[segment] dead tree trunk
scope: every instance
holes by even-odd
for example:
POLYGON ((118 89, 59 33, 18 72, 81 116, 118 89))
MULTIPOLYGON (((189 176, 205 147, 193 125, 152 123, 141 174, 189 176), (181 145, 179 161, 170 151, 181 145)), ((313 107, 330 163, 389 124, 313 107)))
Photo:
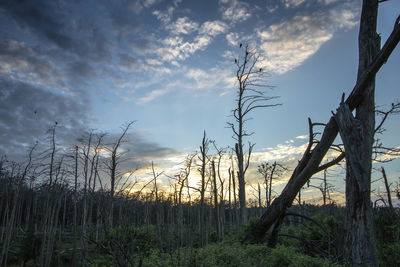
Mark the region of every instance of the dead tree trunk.
POLYGON ((232 165, 231 177, 232 179, 232 186, 233 190, 232 190, 234 201, 233 209, 234 211, 234 217, 235 225, 236 227, 238 223, 238 219, 237 202, 236 187, 235 176, 235 172, 232 165))
MULTIPOLYGON (((321 161, 329 149, 336 137, 338 132, 338 128, 335 119, 332 117, 326 125, 320 140, 317 145, 313 148, 313 139, 312 125, 310 120, 310 143, 298 165, 293 172, 291 177, 280 196, 274 199, 274 200, 261 217, 259 223, 259 227, 255 228, 258 238, 261 239, 274 223, 284 214, 286 210, 292 203, 301 188, 314 174, 327 168, 339 162, 345 156, 343 155, 328 163, 320 166, 321 161)), ((367 91, 367 86, 382 66, 387 60, 394 49, 400 41, 400 15, 396 21, 394 28, 391 34, 383 47, 374 59, 364 71, 362 76, 358 80, 350 95, 345 102, 349 107, 352 110, 359 105, 362 99, 362 95, 367 91)), ((247 241, 255 233, 251 233, 244 238, 243 242, 247 241)))
POLYGON ((259 66, 259 56, 254 49, 250 49, 248 45, 243 47, 244 56, 240 59, 235 59, 235 64, 237 68, 236 77, 238 83, 238 87, 235 100, 237 107, 231 111, 234 118, 234 123, 228 122, 228 127, 232 129, 233 133, 233 139, 236 141, 234 151, 236 155, 238 170, 239 202, 240 214, 240 224, 246 224, 248 219, 246 205, 245 175, 249 166, 252 151, 254 144, 249 143, 248 153, 245 152, 244 138, 253 135, 245 130, 245 123, 249 118, 249 114, 252 110, 261 108, 277 106, 279 104, 268 104, 268 102, 276 98, 267 96, 263 90, 263 88, 270 87, 264 84, 265 74, 265 70, 259 66))
POLYGON ((111 158, 109 162, 107 163, 107 167, 109 171, 110 177, 110 194, 109 199, 110 197, 108 225, 111 229, 113 226, 113 221, 114 213, 113 215, 114 205, 114 198, 116 187, 117 172, 117 168, 120 162, 120 158, 121 156, 118 152, 120 146, 131 125, 135 122, 134 121, 130 121, 132 122, 127 123, 123 129, 122 133, 117 140, 112 146, 109 150, 111 158))
POLYGON ((394 212, 394 208, 392 202, 390 187, 390 186, 387 179, 386 173, 384 167, 381 167, 381 171, 383 176, 385 187, 387 195, 388 204, 391 212, 393 213, 394 212))
POLYGON ((216 227, 217 241, 221 241, 221 222, 219 205, 218 198, 218 192, 216 176, 215 163, 215 161, 213 160, 211 161, 212 171, 212 177, 214 201, 215 207, 216 227))
MULTIPOLYGON (((346 245, 345 256, 351 262, 352 266, 378 266, 374 239, 372 209, 370 194, 372 159, 372 146, 374 141, 375 119, 375 74, 366 86, 361 102, 356 108, 356 114, 355 119, 347 105, 341 104, 335 117, 345 149, 346 161, 347 168, 346 173, 346 245)), ((364 0, 362 10, 359 35, 359 57, 358 80, 364 75, 365 69, 369 66, 376 56, 379 51, 380 45, 380 38, 376 32, 378 4, 378 0, 364 0)))
POLYGON ((204 131, 202 142, 202 144, 200 147, 200 156, 198 157, 201 163, 199 170, 200 172, 201 177, 200 194, 200 210, 199 217, 200 215, 199 222, 199 241, 201 247, 205 246, 206 243, 205 240, 204 228, 205 224, 205 195, 207 187, 206 174, 206 167, 209 161, 208 154, 207 156, 208 151, 209 141, 206 137, 206 132, 204 131))
POLYGON ((367 155, 363 153, 364 144, 366 137, 362 126, 362 122, 354 118, 350 110, 346 104, 342 104, 339 108, 335 116, 345 148, 346 162, 347 167, 346 176, 346 232, 346 248, 345 254, 352 266, 378 266, 374 240, 372 220, 372 208, 370 198, 370 179, 371 169, 367 170, 371 165, 371 159, 369 162, 362 157, 367 155))

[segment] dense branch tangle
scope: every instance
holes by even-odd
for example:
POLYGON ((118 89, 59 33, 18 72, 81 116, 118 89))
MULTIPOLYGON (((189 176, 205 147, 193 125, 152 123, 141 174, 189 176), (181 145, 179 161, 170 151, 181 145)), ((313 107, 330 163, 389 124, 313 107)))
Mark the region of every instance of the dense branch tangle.
POLYGON ((268 101, 278 98, 274 96, 267 96, 263 90, 263 89, 272 87, 264 83, 266 76, 266 72, 260 65, 261 61, 262 61, 258 53, 256 53, 255 49, 250 49, 247 44, 244 48, 241 43, 240 46, 244 53, 241 59, 235 59, 235 64, 237 68, 236 75, 236 79, 238 83, 235 102, 237 106, 231 111, 235 122, 228 122, 228 127, 232 129, 233 133, 233 139, 236 141, 234 150, 236 155, 238 170, 239 193, 240 213, 241 223, 247 223, 245 187, 245 174, 249 166, 251 153, 254 145, 249 142, 247 156, 245 157, 243 138, 253 134, 245 131, 244 126, 245 122, 251 119, 249 116, 250 112, 255 109, 276 106, 280 104, 272 104, 268 101))

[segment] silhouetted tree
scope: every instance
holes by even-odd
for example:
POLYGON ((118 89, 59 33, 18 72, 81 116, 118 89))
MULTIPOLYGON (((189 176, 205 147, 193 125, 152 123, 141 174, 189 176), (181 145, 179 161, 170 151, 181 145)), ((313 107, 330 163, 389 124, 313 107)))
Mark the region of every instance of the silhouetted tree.
POLYGON ((277 106, 279 104, 270 104, 269 102, 278 97, 267 96, 264 90, 266 88, 272 88, 265 83, 266 71, 260 66, 261 62, 259 54, 254 49, 250 49, 248 45, 239 47, 243 51, 243 55, 240 59, 235 59, 235 64, 237 68, 236 75, 236 79, 238 83, 238 87, 236 93, 236 107, 232 110, 233 122, 228 122, 228 127, 232 129, 233 133, 233 139, 236 141, 234 149, 236 156, 238 171, 240 214, 241 222, 244 225, 247 221, 246 199, 245 182, 245 175, 250 163, 250 159, 254 144, 249 142, 247 152, 247 154, 244 149, 244 138, 252 135, 253 134, 246 131, 244 127, 246 122, 250 119, 250 114, 254 109, 277 106))

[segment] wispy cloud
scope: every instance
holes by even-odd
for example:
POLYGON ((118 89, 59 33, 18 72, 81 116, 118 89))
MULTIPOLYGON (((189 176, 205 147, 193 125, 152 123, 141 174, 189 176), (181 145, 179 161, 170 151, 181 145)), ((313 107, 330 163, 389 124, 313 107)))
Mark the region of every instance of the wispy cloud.
POLYGON ((132 1, 129 5, 129 7, 134 13, 138 14, 142 12, 144 8, 149 8, 162 1, 160 0, 134 0, 136 1, 132 1))
POLYGON ((191 21, 186 17, 179 19, 175 23, 166 25, 166 28, 171 31, 172 34, 163 39, 159 40, 159 45, 155 52, 159 59, 179 67, 179 61, 183 61, 198 51, 205 50, 211 43, 215 37, 223 33, 225 33, 228 27, 227 24, 221 21, 206 21, 199 27, 197 23, 191 21), (184 39, 180 34, 188 35, 190 33, 196 33, 192 36, 187 36, 184 39))
POLYGON ((140 98, 135 102, 138 104, 144 104, 149 102, 167 93, 168 93, 169 90, 167 89, 157 89, 152 91, 146 95, 140 98))
POLYGON ((222 94, 222 96, 226 94, 227 89, 231 89, 234 83, 235 79, 229 69, 219 68, 216 67, 206 70, 195 68, 188 69, 185 75, 185 77, 189 79, 188 87, 192 90, 206 90, 208 91, 217 89, 222 90, 226 93, 222 94))
POLYGON ((357 18, 358 11, 354 5, 346 4, 330 9, 321 10, 310 13, 298 14, 291 18, 282 22, 270 26, 266 29, 258 31, 258 35, 261 41, 261 48, 266 57, 265 64, 270 71, 281 74, 286 72, 300 65, 312 55, 316 53, 323 44, 332 38, 335 31, 342 29, 348 29, 357 25, 357 18))
POLYGON ((262 162, 278 160, 291 160, 295 157, 300 156, 305 150, 307 146, 307 143, 301 144, 300 145, 292 144, 294 143, 289 141, 284 144, 278 144, 277 146, 269 148, 265 148, 263 152, 256 152, 252 153, 252 160, 256 162, 262 162))
POLYGON ((308 139, 309 138, 308 135, 300 135, 295 137, 297 139, 308 139))
POLYGON ((387 153, 378 154, 378 155, 376 159, 379 163, 380 160, 381 162, 394 160, 395 159, 400 158, 400 146, 399 146, 392 148, 392 151, 388 151, 387 153))
POLYGON ((307 1, 305 0, 283 0, 283 4, 284 4, 286 8, 290 8, 297 7, 307 1))

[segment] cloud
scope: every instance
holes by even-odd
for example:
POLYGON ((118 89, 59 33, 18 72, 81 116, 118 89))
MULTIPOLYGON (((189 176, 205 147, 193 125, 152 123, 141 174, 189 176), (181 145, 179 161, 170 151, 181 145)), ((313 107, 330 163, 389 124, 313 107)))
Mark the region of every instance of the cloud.
POLYGON ((175 10, 175 7, 171 6, 170 7, 169 6, 165 12, 159 11, 161 10, 156 10, 151 13, 160 21, 165 25, 167 25, 172 20, 172 16, 175 10))
POLYGON ((0 40, 0 74, 2 75, 9 76, 15 79, 23 81, 34 81, 37 83, 55 85, 61 82, 62 75, 53 63, 39 53, 39 52, 23 43, 20 43, 14 40, 0 40))
POLYGON ((307 139, 310 137, 307 135, 300 135, 295 137, 297 139, 307 139))
POLYGON ((73 13, 74 17, 71 16, 74 10, 81 7, 77 5, 71 4, 68 9, 61 8, 56 2, 43 0, 33 1, 6 1, 1 2, 0 6, 5 12, 9 16, 15 21, 19 28, 23 33, 28 35, 32 34, 36 37, 40 38, 42 47, 54 49, 58 49, 57 53, 68 52, 83 59, 98 61, 102 61, 107 60, 110 56, 108 41, 103 33, 90 21, 80 13, 73 13))
POLYGON ((71 47, 71 39, 63 33, 63 25, 56 20, 57 16, 61 17, 63 15, 57 9, 53 7, 51 2, 43 1, 18 1, 6 0, 1 2, 0 7, 13 17, 20 27, 25 27, 29 28, 38 34, 59 46, 65 48, 71 47))
POLYGON ((297 7, 307 1, 303 0, 283 0, 283 2, 286 8, 290 8, 297 7))
POLYGON ((119 59, 120 67, 125 71, 140 71, 140 68, 141 62, 136 58, 127 53, 123 52, 122 52, 120 53, 119 54, 119 59))
POLYGON ((26 149, 31 146, 37 141, 41 141, 50 127, 57 121, 57 141, 60 145, 74 142, 75 139, 84 131, 88 121, 87 111, 83 101, 79 101, 71 96, 58 94, 54 92, 42 89, 23 82, 1 78, 0 81, 0 123, 2 130, 0 134, 0 154, 5 155, 12 159, 17 160, 24 156, 23 154, 26 149))
MULTIPOLYGON (((128 133, 122 146, 120 150, 125 151, 124 156, 125 157, 135 161, 149 164, 153 160, 155 161, 169 157, 171 157, 180 153, 175 150, 170 148, 164 147, 154 142, 152 142, 141 133, 139 132, 135 132, 131 133, 128 133)), ((119 134, 112 134, 114 135, 109 135, 105 141, 106 143, 110 143, 111 140, 116 140, 119 136, 119 134)), ((133 125, 133 129, 136 127, 133 125)))
POLYGON ((221 95, 225 95, 227 89, 231 90, 234 83, 235 79, 229 69, 214 67, 216 68, 211 68, 207 70, 200 69, 196 68, 192 68, 188 69, 185 73, 185 77, 190 80, 186 83, 188 89, 193 90, 212 90, 221 89, 225 91, 221 95))
POLYGON ((179 66, 179 61, 183 61, 198 51, 205 50, 211 43, 215 37, 225 32, 228 28, 227 24, 221 21, 206 21, 199 27, 197 23, 190 22, 189 19, 185 19, 178 24, 167 25, 166 29, 173 29, 172 36, 167 36, 166 38, 159 40, 159 44, 158 48, 154 50, 158 58, 175 66, 179 66), (177 35, 182 34, 186 35, 194 31, 198 32, 192 37, 190 36, 185 39, 181 36, 177 35))
POLYGON ((80 10, 85 10, 85 4, 79 6, 76 2, 71 2, 62 7, 53 1, 39 0, 37 1, 1 1, 0 8, 6 19, 2 21, 9 30, 9 39, 1 40, 0 65, 0 74, 19 81, 35 86, 53 89, 71 93, 89 89, 100 73, 104 76, 113 65, 101 65, 105 62, 111 62, 111 54, 112 43, 105 34, 102 27, 96 24, 96 19, 90 20, 80 10), (23 36, 18 39, 14 36, 23 36))
POLYGON ((315 11, 311 13, 301 13, 296 15, 291 18, 279 23, 271 25, 266 29, 258 31, 258 35, 261 41, 261 48, 266 57, 265 64, 269 71, 281 74, 286 72, 300 65, 311 56, 316 53, 323 44, 332 38, 335 31, 342 29, 347 30, 357 25, 357 15, 358 11, 354 5, 347 4, 343 4, 331 9, 323 9, 315 11))
POLYGON ((228 25, 225 23, 221 21, 215 20, 217 21, 207 21, 203 23, 199 32, 202 35, 208 35, 213 36, 213 37, 226 32, 228 25))
POLYGON ((140 98, 135 102, 138 104, 144 104, 149 102, 169 92, 169 90, 167 89, 157 89, 152 91, 146 95, 140 98))
POLYGON ((381 153, 376 153, 376 159, 374 159, 378 162, 384 162, 391 161, 395 159, 400 158, 400 146, 399 146, 392 148, 390 151, 382 150, 378 148, 375 149, 381 153))
POLYGON ((248 5, 247 3, 236 0, 222 0, 224 1, 220 1, 221 5, 220 10, 222 14, 222 18, 231 22, 231 23, 242 22, 240 21, 245 21, 250 18, 251 14, 248 10, 248 5))
POLYGON ((236 47, 239 43, 239 41, 238 41, 240 37, 239 38, 239 34, 234 32, 231 32, 227 34, 226 37, 227 40, 230 45, 236 47))
POLYGON ((116 8, 115 9, 110 11, 110 15, 109 16, 112 24, 115 31, 117 31, 117 37, 121 40, 123 40, 127 38, 134 38, 138 33, 141 29, 141 27, 131 12, 127 12, 116 8))
POLYGON ((206 35, 200 35, 196 36, 193 42, 185 41, 180 37, 169 37, 161 41, 161 46, 155 50, 156 54, 164 61, 173 63, 178 61, 182 61, 186 59, 196 52, 196 51, 203 50, 211 43, 211 37, 206 35))
POLYGON ((174 34, 178 35, 183 34, 185 35, 197 30, 198 28, 198 23, 191 21, 190 20, 188 17, 181 17, 183 18, 178 18, 175 22, 167 26, 166 28, 172 32, 174 34))
POLYGON ((84 61, 78 60, 68 64, 67 70, 74 79, 77 79, 77 77, 80 77, 84 79, 91 78, 95 77, 97 74, 96 75, 96 71, 88 62, 84 61))
POLYGON ((252 153, 252 157, 255 162, 262 162, 280 160, 291 160, 296 157, 301 156, 304 152, 306 148, 308 143, 300 144, 302 145, 296 145, 292 143, 294 142, 288 142, 284 144, 279 144, 276 146, 272 148, 268 148, 262 149, 265 151, 263 152, 256 152, 252 153))
POLYGON ((129 4, 129 8, 136 14, 142 13, 143 9, 149 8, 162 1, 160 0, 135 0, 137 1, 133 1, 129 4))

